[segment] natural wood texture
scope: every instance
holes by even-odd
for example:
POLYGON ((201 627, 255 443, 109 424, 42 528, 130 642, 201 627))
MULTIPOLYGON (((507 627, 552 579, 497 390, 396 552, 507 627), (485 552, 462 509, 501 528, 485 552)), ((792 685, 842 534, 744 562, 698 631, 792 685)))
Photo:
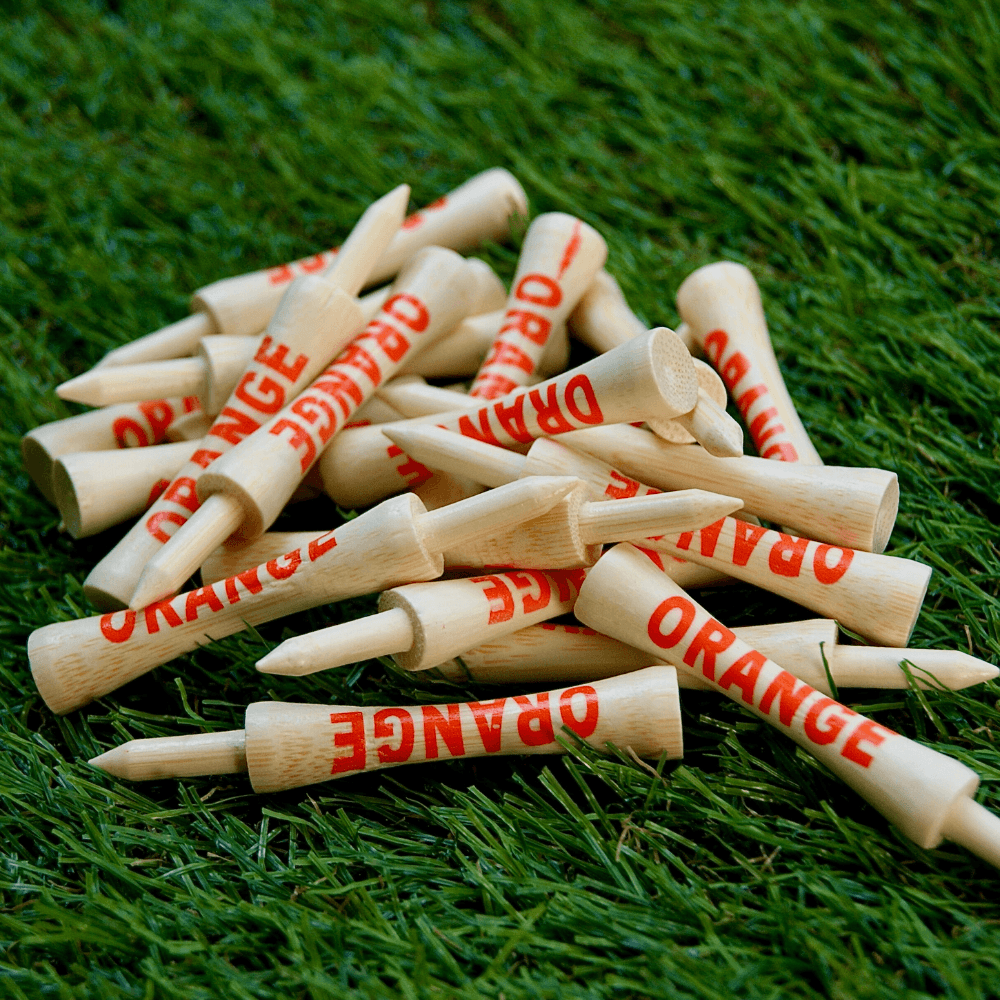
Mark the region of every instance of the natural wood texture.
POLYGON ((152 361, 184 357, 193 354, 202 338, 218 332, 210 313, 199 310, 186 317, 159 330, 141 337, 111 350, 93 368, 98 368, 146 363, 152 361))
POLYGON ((698 381, 687 350, 672 331, 662 327, 627 342, 609 352, 534 387, 518 389, 471 412, 444 415, 436 422, 445 428, 498 445, 525 444, 538 437, 563 434, 578 428, 652 418, 671 419, 694 408, 698 397, 698 381))
POLYGON ((213 423, 213 419, 201 410, 196 410, 173 421, 166 431, 165 440, 170 443, 199 441, 207 435, 213 423))
POLYGON ((655 667, 626 677, 542 693, 469 703, 390 707, 321 706, 265 702, 249 705, 246 715, 246 753, 251 784, 256 792, 272 792, 369 770, 428 760, 506 754, 565 753, 563 741, 572 744, 575 736, 603 753, 610 743, 644 757, 674 759, 684 754, 675 671, 670 667, 655 667))
POLYGON ((900 647, 907 644, 920 611, 932 570, 929 566, 910 560, 821 543, 752 525, 728 517, 701 530, 644 542, 645 546, 696 562, 776 593, 825 616, 832 617, 873 644, 900 647))
POLYGON ((289 400, 295 397, 322 369, 332 354, 360 328, 360 311, 355 301, 323 279, 314 276, 303 278, 290 287, 272 320, 257 352, 206 436, 204 448, 196 452, 146 514, 97 565, 84 581, 84 590, 91 602, 100 609, 111 610, 128 606, 144 568, 178 527, 183 525, 199 505, 195 485, 198 476, 214 460, 258 428, 289 400))
POLYGON ((631 310, 615 278, 602 267, 595 275, 586 291, 568 317, 568 326, 573 336, 600 354, 609 351, 623 343, 646 332, 647 327, 631 310))
POLYGON ((221 412, 261 346, 262 337, 237 337, 220 335, 203 339, 198 347, 198 357, 204 365, 204 380, 198 392, 203 411, 214 418, 221 412))
POLYGON ((169 396, 198 395, 204 386, 206 369, 203 361, 195 357, 181 358, 120 366, 96 368, 56 386, 55 392, 60 399, 97 407, 126 402, 139 401, 158 395, 169 396))
POLYGON ((392 655, 401 668, 414 671, 426 669, 494 636, 500 636, 571 611, 584 576, 584 570, 556 571, 518 570, 474 577, 412 584, 383 592, 379 601, 379 614, 287 640, 256 663, 261 672, 299 676, 352 663, 374 656, 392 655))
POLYGON ((699 388, 698 403, 691 413, 678 416, 674 421, 664 424, 654 419, 647 421, 649 427, 657 434, 670 441, 674 435, 673 427, 678 424, 693 441, 697 441, 710 455, 729 458, 743 456, 743 432, 738 423, 703 390, 699 388))
POLYGON ((560 437, 563 443, 604 460, 627 475, 639 478, 661 489, 702 488, 743 498, 746 511, 817 540, 875 552, 884 551, 896 519, 899 496, 897 475, 881 469, 809 466, 802 463, 778 463, 750 456, 722 459, 713 457, 697 445, 677 446, 663 441, 647 431, 627 426, 608 426, 560 437))
POLYGON ((510 754, 560 753, 577 738, 604 753, 610 744, 651 759, 682 757, 683 746, 675 668, 662 665, 612 680, 523 696, 503 697, 487 702, 408 706, 330 706, 264 702, 249 705, 243 731, 129 741, 89 761, 113 776, 133 781, 248 771, 255 792, 274 792, 370 770, 427 760, 510 754))
POLYGON ((198 446, 197 442, 180 442, 135 450, 86 452, 63 455, 55 463, 53 474, 55 501, 68 531, 75 538, 89 537, 142 513, 168 484, 198 446))
MULTIPOLYGON (((422 249, 436 245, 460 251, 469 250, 484 240, 501 240, 507 237, 512 216, 527 214, 527 200, 518 182, 507 171, 496 169, 477 175, 433 204, 414 213, 403 224, 368 276, 369 283, 377 283, 393 277, 422 249)), ((193 298, 193 307, 209 311, 220 333, 245 334, 258 333, 266 327, 289 283, 298 277, 324 270, 337 256, 337 251, 326 251, 300 261, 215 282, 198 290, 193 298)))
POLYGON ((379 259, 388 247, 403 222, 410 194, 410 185, 401 184, 373 203, 363 212, 334 259, 324 270, 324 278, 350 296, 357 296, 368 280, 379 259))
POLYGON ((500 330, 470 389, 470 396, 485 399, 496 399, 527 383, 540 363, 547 340, 554 326, 565 322, 607 257, 607 245, 599 233, 580 220, 564 213, 554 212, 538 216, 531 224, 525 237, 500 330))
POLYGON ((135 781, 236 773, 247 773, 244 730, 132 740, 89 760, 90 764, 118 778, 135 781))
MULTIPOLYGON (((479 315, 467 317, 445 338, 420 353, 402 369, 402 372, 437 378, 451 377, 464 379, 475 375, 498 334, 505 312, 504 308, 479 315)), ((564 370, 569 359, 569 344, 565 324, 560 324, 554 327, 547 341, 536 373, 544 379, 564 370)))
POLYGON ((962 843, 995 865, 1000 865, 1000 820, 981 807, 971 808, 961 802, 975 793, 980 777, 963 764, 902 736, 849 709, 797 678, 735 636, 633 547, 621 544, 609 552, 589 573, 576 605, 576 615, 587 625, 670 662, 680 670, 693 673, 788 736, 861 795, 904 834, 925 849, 937 846, 945 835, 962 843))
MULTIPOLYGON (((34 679, 49 708, 58 714, 67 713, 205 642, 299 610, 440 575, 444 566, 440 553, 428 550, 420 522, 428 515, 418 498, 409 494, 389 500, 331 532, 314 537, 297 549, 227 579, 137 611, 131 610, 49 625, 30 634, 27 650, 34 679)), ((495 530, 500 525, 539 515, 565 494, 566 480, 550 479, 548 489, 536 479, 497 489, 494 504, 484 511, 480 506, 470 506, 464 523, 452 513, 450 546, 495 530)))
POLYGON ((73 453, 143 447, 159 443, 164 439, 171 425, 186 414, 198 410, 199 405, 196 399, 169 398, 148 400, 111 407, 40 425, 28 432, 21 440, 22 456, 26 470, 46 499, 55 504, 55 491, 53 481, 53 465, 60 456, 73 453))
MULTIPOLYGON (((727 398, 726 388, 720 376, 706 362, 692 358, 699 384, 699 403, 690 414, 686 414, 669 421, 654 421, 647 423, 659 437, 676 444, 692 444, 697 440, 686 428, 687 422, 694 418, 700 407, 705 405, 703 401, 705 396, 720 407, 725 409, 727 398)), ((742 432, 740 428, 740 444, 742 448, 742 432)))
POLYGON ((400 274, 382 311, 293 402, 281 409, 267 424, 216 460, 197 478, 197 497, 202 504, 210 497, 224 494, 230 507, 243 510, 234 530, 232 517, 223 518, 221 512, 214 532, 207 528, 207 515, 201 515, 197 545, 190 524, 181 526, 174 535, 146 565, 129 603, 138 608, 174 592, 207 555, 235 530, 239 540, 251 540, 269 527, 333 436, 383 381, 393 376, 415 343, 430 342, 450 330, 471 307, 479 276, 455 252, 435 247, 420 252, 400 274))
MULTIPOLYGON (((933 687, 940 684, 955 691, 996 678, 1000 671, 991 664, 956 650, 907 649, 838 645, 839 631, 833 619, 817 619, 779 624, 734 628, 735 635, 826 695, 832 693, 823 661, 824 654, 834 683, 841 687, 904 689, 910 684, 900 662, 906 660, 919 687, 933 687)), ((580 683, 629 672, 659 662, 660 658, 583 626, 546 622, 491 640, 435 667, 445 679, 462 682, 527 685, 538 683, 580 683)), ((679 677, 680 686, 704 690, 709 684, 695 673, 686 672, 679 677)))
POLYGON ((814 465, 823 464, 795 409, 780 372, 767 329, 758 287, 750 271, 742 265, 730 262, 719 262, 698 269, 686 278, 676 293, 678 311, 709 358, 721 374, 749 429, 758 451, 763 458, 814 465))

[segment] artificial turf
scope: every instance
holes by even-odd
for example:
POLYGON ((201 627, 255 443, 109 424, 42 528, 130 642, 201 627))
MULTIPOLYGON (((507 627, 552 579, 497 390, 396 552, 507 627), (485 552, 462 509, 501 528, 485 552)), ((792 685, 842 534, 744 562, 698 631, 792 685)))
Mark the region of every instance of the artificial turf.
MULTIPOLYGON (((994 662, 1000 653, 997 532, 1000 170, 1000 15, 990 2, 613 2, 393 3, 108 2, 8 3, 0 27, 0 363, 3 389, 0 580, 0 995, 103 998, 564 997, 980 997, 1000 994, 1000 874, 955 846, 921 851, 782 736, 714 695, 684 693, 687 757, 656 776, 626 758, 505 759, 426 765, 258 797, 241 777, 124 785, 88 767, 86 758, 132 737, 240 727, 245 704, 270 697, 350 704, 440 701, 430 684, 374 661, 302 681, 257 675, 252 662, 284 635, 370 611, 368 598, 279 621, 172 662, 85 710, 56 719, 34 691, 23 646, 32 628, 89 613, 80 581, 125 529, 73 543, 21 468, 18 440, 31 426, 72 413, 50 390, 118 344, 183 316, 190 291, 216 278, 281 262, 338 242, 366 203, 405 179, 422 205, 489 165, 505 165, 525 184, 534 209, 577 213, 608 238, 610 268, 647 322, 675 325, 674 290, 691 269, 722 257, 747 263, 758 279, 779 357, 801 416, 826 463, 896 470, 903 497, 889 552, 929 563, 935 571, 912 645, 962 648, 994 662)), ((848 703, 972 766, 985 778, 979 799, 999 811, 998 684, 961 693, 844 691, 848 703)), ((802 609, 742 585, 701 599, 729 625, 809 618, 802 609)), ((321 501, 297 507, 280 526, 325 529, 346 513, 321 501)), ((489 247, 483 255, 509 280, 517 248, 489 247)))

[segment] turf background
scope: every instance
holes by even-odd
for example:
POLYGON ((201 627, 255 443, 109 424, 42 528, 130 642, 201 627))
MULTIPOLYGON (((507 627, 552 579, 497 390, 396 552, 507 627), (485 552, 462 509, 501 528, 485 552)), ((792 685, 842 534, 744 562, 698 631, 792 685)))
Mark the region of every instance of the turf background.
MULTIPOLYGON (((920 851, 786 740, 712 695, 685 696, 688 757, 656 778, 628 762, 593 757, 430 765, 257 798, 243 780, 209 779, 125 787, 81 762, 127 737, 238 727, 247 701, 271 697, 357 704, 438 700, 426 685, 372 662, 300 683, 256 676, 251 663, 283 634, 369 611, 369 598, 280 621, 172 662, 85 711, 54 719, 33 691, 23 645, 33 627, 89 613, 79 583, 120 531, 73 544, 21 469, 17 441, 30 426, 71 414, 49 390, 117 344, 182 316, 190 290, 219 277, 274 264, 337 243, 366 202, 405 179, 422 205, 486 166, 505 165, 526 185, 534 209, 579 213, 609 239, 609 266, 644 319, 674 325, 673 291, 692 268, 722 257, 747 263, 760 281, 774 341, 799 411, 827 463, 882 466, 899 472, 903 503, 889 552, 928 562, 936 571, 912 644, 954 646, 994 660, 1000 655, 997 530, 998 268, 1000 23, 989 2, 509 2, 491 3, 7 2, 0 29, 0 322, 2 547, 0 551, 0 995, 68 997, 861 997, 994 997, 1000 983, 999 874, 957 848, 920 851)), ((847 703, 976 767, 985 779, 979 798, 998 811, 997 685, 966 693, 846 692, 847 703)), ((804 617, 801 610, 742 586, 703 599, 729 625, 804 617)), ((282 526, 327 529, 338 512, 321 502, 298 508, 282 526)), ((509 279, 517 250, 494 246, 484 256, 509 279)))

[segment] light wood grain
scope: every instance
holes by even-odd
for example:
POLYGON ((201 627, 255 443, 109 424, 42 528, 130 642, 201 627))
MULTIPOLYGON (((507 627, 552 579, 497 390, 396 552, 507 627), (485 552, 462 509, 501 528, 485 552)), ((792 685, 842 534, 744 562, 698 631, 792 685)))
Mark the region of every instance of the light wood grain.
POLYGON ((55 491, 53 481, 53 465, 60 456, 73 453, 143 447, 156 444, 163 440, 173 422, 198 408, 198 400, 175 397, 123 404, 40 425, 23 436, 21 443, 22 457, 26 470, 46 499, 55 504, 55 491))
POLYGON ((564 444, 600 458, 622 472, 662 489, 700 488, 743 498, 746 511, 817 540, 880 553, 889 541, 900 499, 896 474, 878 469, 809 466, 802 463, 773 462, 750 456, 722 459, 711 456, 697 445, 679 446, 666 443, 647 431, 627 426, 606 426, 560 437, 564 444))
POLYGON ((167 486, 200 443, 182 442, 138 449, 73 453, 61 456, 55 463, 53 477, 55 501, 68 531, 75 538, 89 537, 140 514, 147 509, 159 491, 167 486))
POLYGON ((687 277, 676 293, 678 311, 709 358, 720 372, 744 418, 759 452, 763 458, 817 465, 823 464, 794 407, 777 363, 766 325, 758 287, 749 269, 733 262, 720 262, 700 268, 687 277))
POLYGON ((503 754, 549 754, 566 752, 563 741, 573 745, 573 733, 596 750, 605 752, 609 743, 646 758, 677 758, 684 754, 675 671, 670 667, 655 667, 620 678, 537 694, 501 698, 482 703, 461 703, 399 707, 322 706, 265 702, 249 705, 246 715, 246 755, 251 782, 256 792, 272 792, 386 767, 424 761, 503 754))
POLYGON ((960 802, 973 796, 980 777, 962 763, 897 734, 814 689, 742 641, 664 575, 636 549, 626 544, 615 547, 590 571, 576 606, 576 615, 589 626, 669 661, 679 669, 698 674, 715 688, 785 734, 849 785, 914 842, 925 848, 936 847, 945 835, 957 840, 995 864, 1000 864, 1000 821, 984 809, 965 809, 960 802))
MULTIPOLYGON (((325 603, 441 575, 444 559, 425 545, 421 517, 433 517, 411 493, 387 501, 331 532, 314 537, 297 549, 227 579, 137 611, 130 610, 45 626, 29 636, 28 655, 36 685, 51 710, 63 715, 115 689, 155 667, 210 640, 221 638, 251 625, 325 603)), ((453 546, 491 531, 508 516, 514 521, 541 514, 566 493, 566 479, 553 479, 548 490, 536 478, 497 489, 495 502, 484 510, 472 497, 464 522, 452 512, 449 519, 452 535, 445 541, 453 546)))
POLYGON ((607 258, 607 246, 601 235, 581 220, 564 213, 552 212, 535 217, 526 234, 500 329, 471 386, 470 395, 484 399, 500 398, 519 386, 526 385, 539 366, 549 336, 554 327, 564 323, 607 258))
POLYGON ((317 276, 302 278, 291 286, 270 324, 261 345, 207 434, 205 446, 181 469, 159 499, 108 554, 97 564, 84 581, 84 591, 96 608, 111 610, 128 606, 145 566, 198 507, 196 481, 208 465, 256 429, 302 390, 320 372, 332 354, 355 334, 361 325, 359 305, 344 293, 317 276))

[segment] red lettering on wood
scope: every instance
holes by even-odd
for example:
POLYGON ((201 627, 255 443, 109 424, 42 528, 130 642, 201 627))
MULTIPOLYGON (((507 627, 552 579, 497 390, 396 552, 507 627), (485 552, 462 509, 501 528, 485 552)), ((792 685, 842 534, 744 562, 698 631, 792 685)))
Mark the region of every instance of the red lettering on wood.
POLYGON ((258 350, 254 356, 254 360, 270 368, 286 379, 289 383, 293 383, 297 380, 308 363, 308 356, 300 353, 291 364, 285 364, 290 350, 287 345, 281 344, 275 345, 271 336, 265 335, 258 350))
POLYGON ((673 596, 666 599, 655 609, 648 622, 647 631, 650 640, 660 648, 671 648, 681 641, 688 630, 695 616, 695 607, 689 599, 679 596, 673 596), (675 610, 680 612, 678 620, 669 633, 665 633, 661 630, 661 626, 666 617, 675 610))
POLYGON ((196 483, 193 478, 184 476, 177 479, 170 485, 164 496, 164 500, 172 502, 192 512, 196 511, 200 505, 196 492, 196 483))
POLYGON ((251 408, 259 412, 270 415, 276 413, 283 407, 285 399, 285 392, 283 387, 272 378, 265 376, 261 378, 256 395, 249 391, 254 382, 258 377, 258 373, 252 370, 245 373, 234 391, 235 397, 251 408))
POLYGON ((543 401, 540 389, 532 389, 528 394, 529 401, 536 411, 536 421, 542 432, 546 434, 556 435, 575 430, 574 426, 562 413, 558 399, 558 388, 555 382, 546 384, 545 389, 547 399, 543 401))
POLYGON ((546 691, 535 696, 538 704, 533 704, 529 696, 515 696, 514 701, 520 709, 517 720, 518 734, 524 746, 540 746, 554 742, 554 734, 549 703, 549 695, 546 691))
POLYGON ((499 751, 501 746, 503 711, 507 698, 499 698, 489 703, 470 702, 468 705, 474 717, 484 750, 488 753, 494 753, 499 751))
POLYGON ((210 584, 197 589, 188 593, 185 604, 185 617, 187 621, 192 621, 198 618, 198 608, 207 604, 212 612, 223 611, 223 604, 210 584))
POLYGON ((732 562, 736 566, 746 566, 761 538, 767 533, 768 529, 761 526, 748 523, 737 519, 733 519, 734 527, 734 545, 732 562))
POLYGON ((515 289, 514 295, 515 299, 551 308, 559 305, 563 298, 562 290, 558 283, 548 276, 538 273, 530 273, 521 278, 515 289))
POLYGON ((360 711, 331 713, 330 720, 332 725, 348 725, 348 731, 334 733, 333 742, 335 748, 347 747, 351 750, 350 754, 333 757, 331 775, 356 770, 364 770, 366 763, 366 744, 364 728, 364 714, 360 711))
POLYGON ((771 683, 765 691, 760 703, 760 710, 766 714, 770 714, 771 707, 776 697, 779 705, 779 719, 784 726, 790 726, 796 712, 802 703, 815 689, 786 671, 782 671, 771 683))
POLYGON ((809 540, 779 533, 779 538, 771 548, 768 559, 769 570, 776 575, 794 578, 798 577, 809 540))
POLYGON ((289 578, 296 572, 301 563, 301 555, 299 550, 294 550, 268 562, 264 565, 267 571, 273 579, 277 580, 289 578))
MULTIPOLYGON (((588 685, 584 685, 565 689, 560 695, 559 703, 560 715, 563 724, 578 736, 584 739, 592 735, 596 728, 599 718, 599 701, 596 689, 588 685), (585 706, 583 719, 578 720, 574 714, 573 699, 579 696, 583 697, 585 706)), ((593 630, 584 630, 585 633, 593 630)))
POLYGON ((702 670, 704 676, 710 680, 715 680, 715 660, 717 654, 723 652, 730 647, 736 638, 732 631, 713 618, 709 618, 692 639, 683 657, 683 662, 689 666, 696 667, 699 655, 703 655, 702 670))
POLYGON ((470 579, 470 582, 491 584, 483 589, 484 595, 490 603, 488 624, 492 624, 509 621, 513 616, 515 608, 513 596, 505 580, 498 576, 490 575, 470 579), (497 599, 501 602, 499 607, 494 607, 492 602, 497 599))
POLYGON ((451 756, 455 757, 464 755, 465 751, 461 722, 460 707, 457 703, 445 706, 448 713, 447 719, 437 706, 422 706, 425 755, 428 759, 438 758, 439 752, 437 737, 440 736, 451 756))
POLYGON ((164 523, 172 523, 180 526, 186 523, 187 516, 175 511, 156 511, 145 522, 147 531, 151 536, 162 543, 168 542, 172 536, 163 530, 160 525, 164 523))
POLYGON ((595 425, 603 423, 604 417, 599 405, 592 385, 588 377, 584 373, 579 373, 569 380, 564 391, 564 397, 567 408, 573 417, 584 424, 595 425), (580 392, 587 407, 586 411, 577 403, 576 396, 580 392))
POLYGON ((399 743, 395 747, 388 743, 380 744, 377 748, 378 760, 384 764, 404 763, 409 760, 413 752, 415 740, 415 729, 412 715, 406 708, 391 707, 377 711, 373 718, 373 735, 375 739, 392 739, 396 738, 394 720, 399 722, 399 743))
POLYGON ((255 566, 241 572, 225 580, 225 590, 230 606, 240 602, 242 596, 236 586, 237 581, 243 585, 250 594, 258 594, 263 587, 258 574, 259 567, 255 566))
MULTIPOLYGON (((516 331, 532 342, 541 346, 546 343, 551 331, 552 325, 550 320, 528 310, 507 309, 497 336, 502 337, 504 333, 510 330, 516 331)), ((493 359, 488 359, 486 364, 493 363, 493 359)), ((526 370, 530 373, 534 367, 532 363, 532 367, 526 370)))
POLYGON ((103 636, 112 643, 122 643, 128 640, 134 631, 136 620, 136 612, 132 610, 126 610, 122 625, 116 628, 113 623, 114 612, 103 615, 100 620, 100 628, 103 636))
POLYGON ((157 615, 162 614, 165 623, 170 629, 181 626, 182 620, 172 605, 171 600, 167 599, 149 605, 144 609, 145 623, 147 634, 154 634, 160 631, 160 625, 157 615))
POLYGON ((755 686, 761 670, 767 660, 762 654, 755 650, 751 650, 732 664, 717 681, 720 686, 727 689, 734 685, 738 686, 742 691, 742 697, 745 703, 752 706, 755 686))
POLYGON ((849 568, 853 560, 854 550, 826 544, 820 544, 814 554, 813 559, 813 571, 816 578, 822 584, 831 585, 836 583, 842 578, 849 568), (833 566, 829 566, 828 557, 833 552, 839 553, 837 561, 833 566))
POLYGON ((872 755, 861 748, 860 744, 865 741, 873 747, 878 747, 888 736, 897 735, 894 731, 880 725, 872 720, 865 719, 847 739, 841 751, 841 756, 865 768, 869 767, 873 759, 872 755))
POLYGON ((233 445, 237 444, 260 427, 260 423, 249 415, 232 407, 227 406, 221 412, 207 434, 219 437, 233 445), (227 422, 222 418, 227 418, 233 422, 227 422))

